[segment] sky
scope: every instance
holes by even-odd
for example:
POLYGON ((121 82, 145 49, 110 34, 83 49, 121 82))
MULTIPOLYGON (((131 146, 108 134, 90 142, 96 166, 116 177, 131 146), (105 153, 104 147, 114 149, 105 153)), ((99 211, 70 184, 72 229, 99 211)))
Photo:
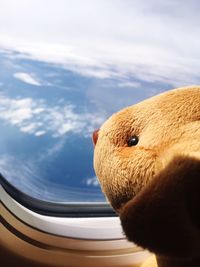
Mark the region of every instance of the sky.
POLYGON ((32 134, 36 136, 40 136, 46 134, 50 134, 54 137, 61 137, 70 131, 74 133, 82 133, 82 135, 87 137, 91 135, 92 129, 96 129, 97 125, 104 123, 102 117, 98 114, 86 112, 87 113, 80 114, 74 111, 75 107, 71 104, 64 103, 59 105, 51 106, 47 102, 40 99, 34 100, 30 98, 17 99, 7 98, 3 96, 0 96, 0 119, 6 120, 12 125, 18 127, 20 131, 25 133, 32 134))
POLYGON ((157 82, 170 83, 173 87, 199 83, 200 55, 199 49, 200 45, 200 21, 198 12, 200 4, 197 0, 185 1, 177 0, 161 1, 151 0, 147 1, 131 0, 124 1, 120 0, 49 0, 9 0, 5 1, 0 0, 0 48, 13 48, 25 54, 23 56, 63 65, 83 75, 99 77, 99 78, 122 77, 132 74, 139 79, 149 82, 157 82))
POLYGON ((199 14, 200 2, 193 0, 189 1, 173 0, 164 1, 152 0, 70 0, 0 0, 0 125, 1 129, 0 148, 0 169, 10 181, 25 192, 30 192, 35 196, 43 199, 64 201, 85 200, 91 200, 104 201, 92 165, 93 149, 91 139, 91 133, 103 123, 113 112, 151 96, 178 86, 200 84, 200 21, 199 14))

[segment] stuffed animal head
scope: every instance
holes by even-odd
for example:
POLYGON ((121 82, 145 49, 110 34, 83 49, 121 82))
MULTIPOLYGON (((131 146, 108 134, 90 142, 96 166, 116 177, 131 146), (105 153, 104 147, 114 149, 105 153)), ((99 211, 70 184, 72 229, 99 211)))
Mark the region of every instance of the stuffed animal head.
POLYGON ((181 88, 169 91, 146 100, 133 106, 128 107, 113 115, 104 123, 100 129, 93 134, 93 140, 95 144, 94 159, 94 167, 104 192, 114 209, 119 213, 124 231, 128 239, 160 255, 178 258, 200 258, 200 87, 181 88))

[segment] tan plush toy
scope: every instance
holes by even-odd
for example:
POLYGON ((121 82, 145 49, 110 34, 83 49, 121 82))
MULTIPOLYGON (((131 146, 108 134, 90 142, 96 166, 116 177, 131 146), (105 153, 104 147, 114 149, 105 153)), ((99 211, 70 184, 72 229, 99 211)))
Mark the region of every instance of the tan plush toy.
POLYGON ((185 266, 200 267, 200 86, 172 90, 146 100, 138 104, 126 108, 110 117, 99 130, 93 134, 93 140, 95 144, 94 161, 95 170, 103 190, 114 209, 119 213, 123 229, 128 239, 141 246, 148 249, 156 254, 157 264, 154 259, 142 266, 155 266, 164 267, 185 266))

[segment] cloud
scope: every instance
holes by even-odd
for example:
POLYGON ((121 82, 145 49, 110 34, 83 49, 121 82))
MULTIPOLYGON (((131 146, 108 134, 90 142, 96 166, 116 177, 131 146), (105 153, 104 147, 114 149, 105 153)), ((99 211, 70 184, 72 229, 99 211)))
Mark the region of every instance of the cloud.
POLYGON ((53 182, 46 178, 42 175, 41 168, 38 168, 38 160, 41 161, 45 158, 34 159, 30 160, 30 159, 23 160, 9 155, 4 155, 0 154, 0 165, 1 173, 6 179, 12 183, 12 185, 18 188, 29 195, 31 191, 31 196, 44 200, 56 202, 60 201, 65 202, 94 202, 104 201, 103 195, 99 192, 92 191, 91 188, 84 188, 72 187, 64 184, 60 185, 57 181, 53 182))
POLYGON ((26 179, 33 179, 33 181, 37 181, 37 176, 35 167, 27 161, 26 162, 25 164, 15 157, 8 155, 2 155, 1 153, 0 158, 0 164, 1 174, 3 174, 7 179, 12 181, 13 185, 17 185, 20 188, 26 188, 26 191, 31 190, 32 192, 32 189, 30 185, 30 183, 25 183, 26 179))
POLYGON ((41 136, 45 134, 46 132, 43 130, 35 132, 35 136, 41 136))
POLYGON ((37 86, 40 86, 41 84, 37 79, 35 76, 35 75, 27 73, 21 72, 16 72, 18 73, 14 73, 13 76, 14 78, 18 79, 23 82, 26 83, 37 86))
POLYGON ((142 85, 138 82, 124 81, 125 82, 120 82, 118 83, 118 87, 127 87, 134 88, 138 88, 142 85))
POLYGON ((137 79, 153 83, 160 82, 175 85, 181 85, 200 82, 199 74, 200 64, 200 23, 198 11, 200 6, 199 2, 194 0, 188 1, 175 0, 163 1, 152 0, 148 1, 130 0, 126 1, 88 0, 83 1, 79 0, 70 1, 60 0, 45 0, 41 1, 37 0, 24 1, 26 0, 6 1, 0 0, 1 7, 0 14, 0 22, 2 26, 0 30, 0 47, 7 49, 14 49, 20 52, 18 57, 31 58, 61 65, 66 68, 87 76, 102 78, 108 78, 117 77, 121 79, 132 76, 137 79))
POLYGON ((21 125, 23 122, 28 120, 32 118, 33 114, 32 113, 32 100, 28 98, 24 99, 20 99, 16 100, 11 99, 1 96, 0 99, 0 118, 4 119, 4 120, 8 121, 13 125, 21 125))
POLYGON ((88 179, 84 180, 84 183, 88 186, 99 187, 99 182, 96 176, 95 177, 87 178, 88 179))
POLYGON ((0 118, 5 122, 18 128, 21 132, 34 135, 38 137, 48 134, 55 138, 67 135, 68 133, 72 132, 76 134, 81 134, 84 138, 90 136, 92 131, 100 125, 106 119, 101 115, 96 113, 92 113, 87 112, 79 113, 75 112, 75 106, 65 103, 60 104, 52 106, 48 105, 45 100, 41 99, 33 100, 35 99, 29 98, 14 99, 1 95, 0 96, 0 118))

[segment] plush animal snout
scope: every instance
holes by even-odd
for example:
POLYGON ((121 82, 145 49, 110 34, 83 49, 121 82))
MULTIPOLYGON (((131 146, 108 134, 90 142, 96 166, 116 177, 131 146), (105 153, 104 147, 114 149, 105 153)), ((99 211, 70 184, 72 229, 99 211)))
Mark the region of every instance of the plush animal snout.
POLYGON ((92 137, 93 142, 94 146, 96 145, 98 138, 99 129, 98 129, 94 131, 92 137))

